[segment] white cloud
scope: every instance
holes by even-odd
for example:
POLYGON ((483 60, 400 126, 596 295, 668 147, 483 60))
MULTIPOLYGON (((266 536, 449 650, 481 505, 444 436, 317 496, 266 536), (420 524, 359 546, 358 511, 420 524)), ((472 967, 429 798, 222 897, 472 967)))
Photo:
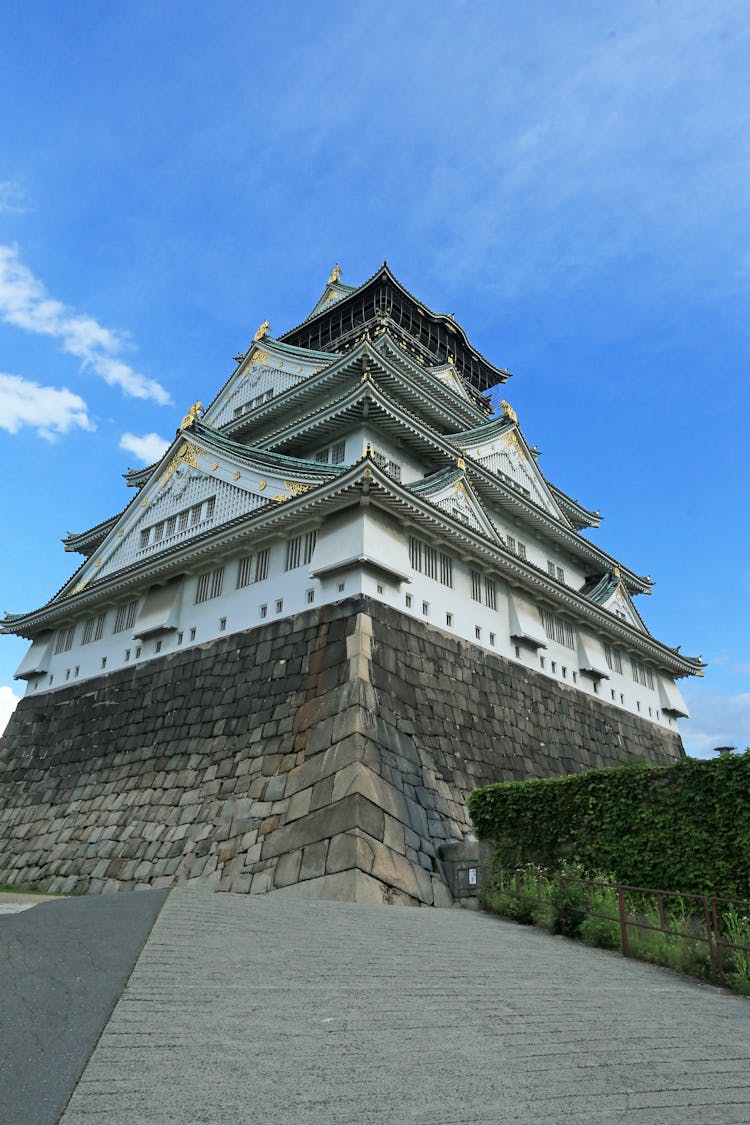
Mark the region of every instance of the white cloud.
POLYGON ((729 745, 743 751, 750 743, 750 692, 727 696, 704 690, 700 684, 683 690, 693 717, 680 728, 686 750, 690 755, 703 758, 712 757, 712 752, 716 747, 729 745))
POLYGON ((43 386, 15 375, 0 373, 0 428, 15 434, 22 426, 30 426, 36 429, 39 435, 49 440, 74 428, 91 431, 95 428, 88 418, 87 407, 83 399, 66 388, 43 386))
POLYGON ((0 214, 7 213, 21 213, 27 210, 26 199, 24 191, 18 184, 13 181, 6 180, 0 182, 0 214))
POLYGON ((43 284, 20 262, 16 247, 0 245, 0 317, 8 323, 32 333, 49 336, 59 341, 66 353, 80 359, 83 367, 93 372, 111 386, 119 386, 126 395, 138 398, 151 399, 161 404, 169 404, 172 399, 164 387, 136 371, 121 359, 120 354, 125 348, 124 339, 92 318, 76 314, 61 302, 48 296, 43 284))
POLYGON ((0 685, 0 736, 6 727, 16 706, 20 701, 20 697, 16 695, 10 687, 5 685, 0 685))
POLYGON ((139 437, 129 432, 122 435, 119 445, 121 449, 131 452, 145 465, 149 465, 158 460, 169 446, 170 442, 159 435, 152 432, 139 437))

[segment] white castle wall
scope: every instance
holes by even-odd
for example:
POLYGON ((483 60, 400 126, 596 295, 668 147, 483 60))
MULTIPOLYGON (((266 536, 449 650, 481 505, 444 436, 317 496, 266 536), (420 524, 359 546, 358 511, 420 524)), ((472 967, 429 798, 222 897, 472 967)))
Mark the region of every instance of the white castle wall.
MULTIPOLYGON (((82 645, 84 621, 76 622, 71 650, 49 654, 44 675, 29 681, 28 692, 49 691, 181 648, 203 644, 225 634, 247 630, 270 621, 362 592, 436 627, 587 694, 669 728, 676 728, 676 720, 662 711, 659 700, 659 675, 655 673, 653 690, 632 681, 629 661, 623 653, 623 670, 596 684, 580 671, 577 652, 548 637, 545 650, 514 642, 510 635, 509 586, 495 576, 496 609, 472 599, 471 567, 452 555, 453 587, 414 571, 409 563, 408 532, 380 512, 355 510, 335 516, 322 527, 311 562, 285 571, 287 540, 269 543, 268 577, 238 589, 237 581, 241 555, 224 558, 222 596, 195 604, 200 574, 183 575, 169 631, 140 639, 134 638, 133 629, 113 634, 116 607, 107 608, 101 639, 82 645), (363 556, 397 573, 353 561, 363 556)), ((578 629, 586 638, 593 635, 583 625, 578 629)), ((48 642, 54 650, 57 633, 48 642)), ((532 614, 539 608, 529 601, 532 614)))

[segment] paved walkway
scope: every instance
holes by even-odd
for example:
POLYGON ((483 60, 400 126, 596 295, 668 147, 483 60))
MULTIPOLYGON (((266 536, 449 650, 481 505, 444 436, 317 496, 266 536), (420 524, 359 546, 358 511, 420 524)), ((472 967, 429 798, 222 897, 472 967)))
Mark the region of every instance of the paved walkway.
POLYGON ((455 1123, 528 1122, 747 1123, 750 1119, 750 1002, 654 968, 489 917, 459 910, 426 910, 305 902, 277 895, 260 898, 179 889, 171 893, 62 1119, 65 1125, 147 1122, 326 1123, 455 1123))

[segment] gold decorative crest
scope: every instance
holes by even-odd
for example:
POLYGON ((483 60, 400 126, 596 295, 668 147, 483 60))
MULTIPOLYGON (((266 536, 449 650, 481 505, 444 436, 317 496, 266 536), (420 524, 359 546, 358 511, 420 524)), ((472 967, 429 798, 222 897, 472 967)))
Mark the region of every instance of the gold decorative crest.
MULTIPOLYGON (((205 454, 205 451, 194 444, 190 442, 186 442, 173 457, 170 462, 162 478, 162 487, 167 484, 178 467, 183 464, 196 469, 199 467, 198 458, 199 455, 205 454)), ((143 501, 144 506, 148 501, 143 501)))
POLYGON ((341 269, 338 263, 336 263, 328 279, 327 284, 332 284, 336 282, 340 279, 341 273, 341 269))
POLYGON ((258 328, 254 334, 253 341, 257 342, 264 338, 269 333, 271 325, 266 319, 258 328))
POLYGON ((500 404, 500 405, 503 410, 503 415, 509 421, 516 424, 518 420, 516 413, 510 405, 507 400, 503 399, 500 404))

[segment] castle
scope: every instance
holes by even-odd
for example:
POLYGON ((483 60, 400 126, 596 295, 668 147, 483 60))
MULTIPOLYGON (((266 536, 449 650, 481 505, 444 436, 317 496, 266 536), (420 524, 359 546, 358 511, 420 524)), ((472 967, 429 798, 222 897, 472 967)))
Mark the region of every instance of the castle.
POLYGON ((474 784, 615 763, 634 753, 661 762, 682 755, 676 719, 689 713, 674 681, 703 667, 650 635, 634 603, 652 584, 582 535, 601 519, 546 478, 509 402, 493 413, 488 393, 510 377, 477 352, 453 317, 432 312, 400 284, 385 264, 362 286, 344 285, 337 265, 306 321, 277 338, 265 321, 212 401, 192 406, 160 462, 125 474, 133 495, 121 512, 63 542, 85 560, 64 587, 38 610, 6 616, 2 627, 33 642, 15 674, 28 685, 0 751, 0 882, 32 878, 56 889, 109 889, 204 877, 220 888, 260 891, 280 887, 344 897, 433 902, 447 894, 439 850, 466 835, 465 795, 474 784))

